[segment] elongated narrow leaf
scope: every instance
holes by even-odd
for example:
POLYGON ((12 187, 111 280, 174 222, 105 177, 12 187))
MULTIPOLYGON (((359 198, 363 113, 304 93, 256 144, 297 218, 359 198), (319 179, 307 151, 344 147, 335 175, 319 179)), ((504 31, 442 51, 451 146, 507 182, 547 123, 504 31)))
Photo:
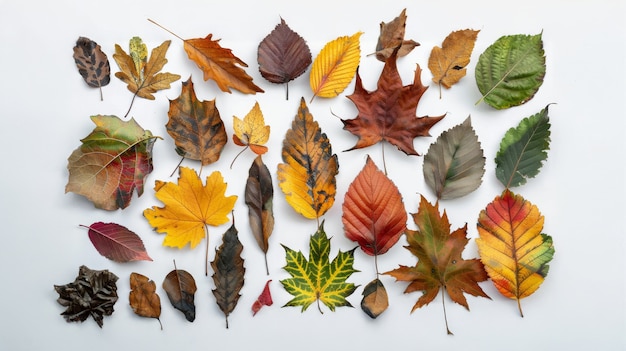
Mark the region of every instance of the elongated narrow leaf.
POLYGON ((332 153, 332 148, 326 134, 322 132, 318 124, 313 118, 303 98, 301 98, 300 106, 292 124, 292 128, 288 130, 283 142, 282 157, 284 163, 278 165, 278 177, 279 185, 286 197, 287 202, 299 213, 310 219, 320 218, 334 203, 336 191, 336 176, 338 172, 338 164, 337 155, 332 153))
POLYGON ((186 319, 190 322, 195 321, 195 310, 194 295, 197 290, 195 280, 191 274, 184 270, 175 269, 168 273, 163 282, 162 287, 166 291, 168 298, 173 306, 184 314, 186 319))
POLYGON ((548 105, 542 111, 530 117, 523 119, 516 128, 512 128, 507 131, 500 144, 500 148, 495 158, 496 168, 496 175, 498 179, 507 188, 514 187, 525 184, 528 178, 534 178, 539 172, 544 162, 547 158, 547 150, 549 149, 550 137, 550 126, 548 114, 548 105))
POLYGON ((315 96, 329 98, 334 97, 344 91, 355 75, 358 66, 360 61, 360 40, 361 32, 358 32, 353 35, 340 37, 326 44, 315 59, 312 66, 310 77, 310 86, 315 96))
POLYGON ((244 275, 245 271, 244 264, 241 254, 243 247, 238 238, 238 232, 233 223, 223 236, 223 242, 216 252, 215 259, 211 263, 214 273, 212 277, 216 288, 212 290, 218 305, 225 316, 226 320, 226 329, 229 326, 228 319, 229 314, 234 310, 241 295, 239 293, 244 283, 244 275))
POLYGON ((376 166, 368 155, 365 166, 350 185, 344 199, 342 220, 344 227, 345 234, 349 239, 358 243, 361 248, 366 254, 374 256, 386 253, 397 241, 406 228, 407 216, 400 192, 394 183, 381 171, 376 166))
POLYGON ((143 242, 139 236, 125 227, 115 223, 107 223, 97 222, 88 227, 88 236, 94 246, 101 255, 116 262, 127 262, 141 260, 145 260, 152 261, 145 249, 143 242))
POLYGON ((546 71, 545 57, 543 48, 542 33, 535 35, 514 35, 501 37, 484 51, 479 58, 475 71, 475 77, 479 90, 483 96, 479 102, 483 101, 497 109, 503 109, 523 104, 533 97, 542 84, 546 71))
POLYGON ((102 51, 100 46, 94 41, 85 37, 79 37, 73 50, 74 54, 73 56, 80 74, 88 85, 91 87, 99 88, 101 101, 103 99, 102 92, 102 87, 108 85, 110 81, 110 66, 107 55, 102 51))
POLYGON ((485 171, 485 158, 476 134, 471 125, 469 116, 463 123, 443 132, 431 146, 424 158, 423 172, 426 183, 435 193, 439 199, 451 199, 461 197, 470 193, 478 188, 482 182, 482 177, 485 171))
POLYGON ((509 298, 517 300, 519 311, 523 318, 520 300, 534 293, 543 282, 548 273, 549 267, 548 263, 552 260, 555 251, 552 239, 549 235, 542 233, 544 219, 537 207, 519 195, 514 194, 507 189, 501 195, 497 197, 480 213, 477 225, 479 236, 476 241, 481 259, 493 283, 500 293, 509 298))
POLYGON ((269 247, 269 237, 271 236, 274 226, 273 203, 273 188, 271 174, 269 170, 262 160, 261 156, 257 156, 250 168, 245 190, 245 202, 249 210, 249 221, 252 232, 259 246, 265 255, 265 261, 267 274, 269 275, 269 270, 267 264, 267 254, 269 247))
POLYGON ((154 281, 143 275, 133 272, 130 276, 130 286, 131 290, 129 296, 129 303, 135 314, 144 317, 157 319, 163 330, 162 325, 160 320, 161 308, 160 298, 156 292, 156 285, 154 281))

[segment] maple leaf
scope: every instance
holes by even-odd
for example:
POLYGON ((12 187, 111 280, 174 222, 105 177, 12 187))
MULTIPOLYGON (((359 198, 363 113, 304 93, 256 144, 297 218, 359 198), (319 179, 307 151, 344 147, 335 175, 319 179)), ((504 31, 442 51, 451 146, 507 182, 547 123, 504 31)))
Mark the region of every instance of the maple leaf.
MULTIPOLYGON (((395 270, 384 273, 393 276, 396 280, 410 282, 404 293, 423 291, 422 295, 413 307, 412 312, 434 300, 441 288, 445 318, 445 300, 443 294, 445 290, 453 301, 469 309, 464 293, 468 293, 474 296, 488 297, 477 283, 488 279, 482 263, 477 259, 462 259, 462 252, 469 240, 466 236, 467 225, 450 233, 450 225, 445 209, 442 216, 439 215, 438 203, 432 206, 422 195, 418 212, 412 216, 418 227, 417 231, 407 229, 406 234, 408 244, 407 249, 419 259, 415 267, 401 266, 395 270)), ((448 334, 452 334, 449 329, 446 316, 446 327, 448 334)))
POLYGON ((203 101, 197 99, 191 77, 187 81, 182 83, 181 95, 176 100, 170 100, 170 105, 168 113, 169 118, 166 127, 168 134, 175 140, 176 151, 180 156, 194 160, 200 160, 203 166, 216 162, 219 158, 224 147, 227 142, 227 136, 224 125, 219 112, 215 104, 215 100, 203 101))
POLYGON ((255 102, 255 104, 248 114, 242 120, 235 116, 233 116, 233 127, 234 131, 233 138, 233 142, 237 145, 246 147, 235 158, 235 159, 244 151, 249 147, 256 155, 261 155, 267 152, 268 148, 263 144, 266 144, 269 138, 270 130, 270 126, 265 124, 264 118, 258 102, 255 102))
POLYGON ((310 237, 309 261, 300 251, 296 252, 282 244, 286 252, 287 265, 283 268, 293 277, 280 281, 286 291, 295 297, 283 306, 302 306, 302 313, 313 303, 317 302, 318 310, 322 313, 320 301, 332 311, 337 307, 345 306, 353 307, 345 298, 352 294, 356 288, 355 284, 345 282, 350 275, 358 271, 353 268, 354 256, 354 249, 346 252, 339 251, 336 257, 331 262, 329 258, 330 248, 330 240, 324 231, 322 222, 315 234, 310 237))
POLYGON ((354 93, 347 97, 354 103, 359 112, 357 118, 342 121, 344 125, 344 129, 359 137, 356 145, 347 151, 367 147, 384 140, 389 142, 408 155, 419 155, 413 146, 413 138, 420 136, 430 136, 429 131, 432 126, 442 119, 445 115, 434 117, 416 117, 415 113, 418 104, 422 96, 427 89, 420 81, 421 70, 419 65, 417 65, 413 84, 404 87, 397 69, 396 61, 397 55, 397 50, 386 61, 378 81, 377 91, 369 92, 364 89, 358 70, 354 93))
POLYGON ((382 22, 380 24, 380 31, 375 54, 377 59, 384 62, 399 46, 397 57, 402 57, 407 55, 416 47, 421 45, 413 40, 404 40, 405 33, 406 21, 406 7, 401 13, 401 14, 388 23, 382 22))
POLYGON ((85 37, 79 37, 73 50, 74 54, 73 56, 80 75, 81 75, 86 83, 91 87, 99 88, 101 101, 103 100, 102 87, 108 85, 110 81, 110 65, 106 54, 102 51, 100 46, 94 41, 85 37))
POLYGON ((90 240, 99 253, 103 256, 116 262, 127 262, 141 260, 153 261, 147 253, 142 240, 138 235, 125 227, 115 223, 110 223, 96 222, 88 227, 84 226, 89 229, 88 234, 90 240))
MULTIPOLYGON (((142 212, 149 223, 158 233, 167 233, 162 245, 167 246, 182 248, 188 244, 193 248, 206 236, 208 257, 208 225, 215 226, 226 224, 229 220, 227 216, 232 210, 237 199, 237 195, 225 196, 227 186, 219 170, 206 177, 206 185, 202 185, 202 181, 195 170, 180 166, 178 183, 157 181, 155 185, 155 196, 164 203, 164 207, 153 206, 142 212)), ((208 276, 208 258, 205 262, 207 266, 205 270, 208 276)))
POLYGON ((328 98, 334 97, 344 91, 353 78, 360 61, 360 40, 361 32, 358 32, 351 36, 342 36, 326 44, 315 59, 312 65, 310 76, 310 86, 314 94, 311 100, 316 96, 328 98))
POLYGON ((156 291, 156 285, 154 281, 145 276, 138 273, 132 272, 130 276, 130 286, 131 290, 129 294, 129 303, 134 312, 138 315, 143 317, 154 318, 158 320, 162 330, 163 328, 160 320, 161 308, 160 299, 156 291))
POLYGON ((115 116, 108 116, 98 115, 90 117, 96 126, 90 134, 81 140, 82 145, 72 152, 68 160, 69 179, 64 191, 82 195, 94 203, 95 207, 107 210, 114 210, 120 208, 126 208, 130 203, 135 188, 139 197, 143 194, 144 177, 153 171, 152 158, 152 150, 156 137, 152 135, 150 131, 144 129, 132 118, 128 121, 123 121, 115 116))
POLYGON ((441 48, 434 46, 428 61, 428 66, 433 76, 432 80, 439 85, 441 99, 441 86, 448 88, 457 83, 460 79, 466 75, 466 67, 469 63, 471 54, 479 31, 467 29, 453 32, 448 35, 444 40, 441 48))
POLYGON ((257 156, 250 167, 245 189, 245 202, 249 210, 249 221, 252 232, 259 246, 264 253, 266 271, 269 276, 269 270, 267 260, 267 254, 269 247, 269 237, 271 236, 274 226, 273 203, 273 185, 270 171, 263 162, 261 156, 257 156))
POLYGON ((500 293, 509 298, 517 300, 519 312, 523 316, 520 300, 533 294, 541 285, 548 273, 549 267, 548 263, 552 260, 554 253, 553 240, 549 235, 542 233, 544 219, 537 207, 522 197, 511 192, 507 189, 501 195, 496 197, 485 209, 480 212, 477 225, 479 236, 476 241, 481 259, 491 280, 500 293))
POLYGON ((223 242, 216 251, 215 258, 211 263, 214 273, 212 277, 216 288, 212 290, 218 305, 225 316, 226 320, 226 329, 229 326, 228 317, 236 306, 241 295, 239 293, 244 284, 244 275, 245 271, 244 264, 241 254, 243 247, 238 237, 238 232, 233 223, 229 229, 223 234, 223 242))
POLYGON ((140 37, 133 37, 130 41, 128 55, 117 43, 115 46, 115 53, 113 57, 117 63, 121 71, 116 73, 115 76, 127 84, 127 88, 134 93, 129 109, 125 116, 129 113, 136 96, 152 100, 156 99, 153 94, 160 90, 169 89, 172 82, 180 79, 180 75, 169 73, 158 73, 167 62, 165 56, 171 42, 168 40, 152 50, 149 61, 147 57, 147 48, 140 37))

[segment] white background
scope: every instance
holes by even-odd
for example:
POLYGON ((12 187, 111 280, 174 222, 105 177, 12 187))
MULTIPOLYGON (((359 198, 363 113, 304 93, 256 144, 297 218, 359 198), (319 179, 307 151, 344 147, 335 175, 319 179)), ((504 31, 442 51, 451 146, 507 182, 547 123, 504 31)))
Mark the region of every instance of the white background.
MULTIPOLYGON (((2 281, 0 312, 0 348, 7 350, 64 349, 68 350, 179 349, 313 350, 318 349, 454 349, 474 350, 625 349, 624 203, 625 9, 621 1, 527 1, 508 4, 498 1, 372 1, 252 2, 230 1, 0 1, 0 102, 2 155, 0 274, 2 281), (321 314, 313 306, 302 314, 299 308, 281 308, 290 298, 278 281, 287 278, 283 245, 308 253, 308 240, 316 225, 292 211, 275 181, 282 140, 296 112, 300 96, 311 99, 307 73, 290 84, 290 100, 284 99, 284 87, 268 83, 258 74, 257 45, 282 18, 308 42, 314 57, 327 41, 362 30, 361 74, 366 88, 373 91, 383 64, 365 54, 374 51, 380 22, 392 19, 407 7, 407 37, 422 44, 398 63, 405 84, 411 83, 416 62, 423 67, 422 81, 430 86, 417 109, 417 115, 448 115, 431 129, 432 138, 416 138, 415 147, 422 154, 441 132, 460 123, 470 114, 488 163, 482 187, 464 198, 442 202, 455 229, 468 223, 468 235, 475 239, 477 214, 503 189, 495 177, 493 160, 505 131, 549 104, 552 138, 548 160, 537 177, 515 191, 537 205, 546 218, 544 231, 553 237, 556 251, 547 279, 535 294, 521 302, 526 316, 520 319, 515 302, 500 296, 490 282, 480 283, 492 300, 468 297, 471 313, 446 299, 452 337, 445 334, 441 298, 413 313, 409 313, 420 293, 403 294, 406 283, 396 283, 389 275, 381 278, 389 291, 390 309, 373 321, 359 309, 362 287, 374 278, 373 259, 356 250, 355 273, 348 280, 362 286, 348 299, 355 306, 321 314), (179 96, 182 81, 192 77, 200 100, 216 99, 230 139, 233 115, 242 118, 258 100, 271 130, 268 154, 263 157, 274 176, 276 225, 269 249, 271 287, 275 303, 252 318, 250 308, 266 281, 262 255, 248 228, 243 189, 253 154, 246 151, 230 170, 228 166, 239 149, 230 140, 218 162, 203 169, 204 176, 219 169, 228 183, 227 194, 240 196, 234 212, 244 249, 246 281, 228 329, 211 293, 212 279, 203 275, 204 242, 193 250, 161 247, 163 236, 153 232, 141 212, 159 203, 152 188, 156 179, 174 181, 169 175, 179 160, 166 129, 168 100, 179 96), (131 36, 141 36, 151 49, 165 40, 172 40, 164 70, 183 76, 169 90, 158 92, 155 101, 136 99, 131 114, 143 127, 164 138, 154 146, 154 172, 148 176, 144 196, 134 197, 128 209, 111 212, 96 209, 81 196, 63 193, 68 176, 67 158, 94 126, 88 116, 98 114, 124 115, 133 96, 113 74, 100 102, 98 90, 86 87, 72 60, 72 48, 80 35, 97 41, 109 57, 113 73, 119 70, 112 57, 116 42, 126 49, 131 36), (474 105, 480 96, 475 84, 474 68, 479 55, 501 35, 538 33, 542 31, 547 59, 547 75, 537 95, 525 105, 498 112, 484 104, 474 105), (266 92, 255 96, 220 92, 213 82, 203 82, 198 68, 186 58, 181 41, 146 20, 150 17, 185 38, 203 37, 211 33, 250 66, 246 70, 266 92), (81 263, 93 269, 109 269, 120 277, 115 312, 100 329, 92 319, 80 324, 64 322, 53 285, 73 282, 81 263), (439 98, 427 67, 428 54, 452 31, 467 28, 480 29, 467 77, 439 98), (88 225, 97 221, 120 223, 139 233, 154 261, 118 264, 98 255, 80 224, 88 225), (190 324, 169 303, 159 284, 172 268, 172 259, 196 278, 196 321, 190 324), (133 270, 156 280, 161 297, 163 332, 156 321, 135 316, 128 305, 129 275, 133 270)), ((331 241, 331 256, 355 246, 342 233, 341 206, 348 185, 364 165, 367 153, 382 168, 381 145, 345 153, 357 141, 333 114, 345 119, 356 117, 357 110, 345 96, 353 91, 354 81, 339 98, 314 100, 309 106, 340 159, 336 205, 324 216, 331 241)), ((401 190, 407 212, 416 213, 420 193, 433 202, 435 197, 422 180, 422 157, 408 156, 386 144, 388 173, 401 190)), ((378 260, 381 272, 417 262, 403 247, 405 239, 378 260)), ((229 224, 210 229, 211 259, 229 224)), ((474 239, 463 254, 468 258, 478 256, 474 239)), ((184 160, 183 165, 199 169, 198 162, 184 160)))

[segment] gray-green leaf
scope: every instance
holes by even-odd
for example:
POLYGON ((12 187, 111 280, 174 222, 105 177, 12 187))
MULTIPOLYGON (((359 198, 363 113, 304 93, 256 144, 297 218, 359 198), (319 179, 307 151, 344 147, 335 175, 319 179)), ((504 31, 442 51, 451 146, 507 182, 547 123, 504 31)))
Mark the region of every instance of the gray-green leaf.
POLYGON ((464 122, 442 133, 430 147, 424 158, 423 172, 426 183, 436 194, 439 199, 451 199, 461 197, 470 193, 480 186, 485 169, 485 158, 476 134, 471 125, 471 120, 469 116, 464 122))
POLYGON ((507 131, 501 142, 500 147, 495 159, 496 167, 496 176, 501 183, 507 188, 513 187, 525 184, 528 178, 532 178, 536 176, 547 157, 547 150, 549 149, 550 137, 550 126, 548 114, 548 105, 540 112, 532 116, 523 119, 516 128, 512 128, 507 131))
POLYGON ((514 35, 501 37, 489 47, 485 51, 479 58, 475 72, 475 77, 479 90, 483 96, 477 103, 484 102, 497 109, 503 109, 523 104, 532 98, 542 84, 546 71, 545 58, 541 33, 537 35, 514 35))

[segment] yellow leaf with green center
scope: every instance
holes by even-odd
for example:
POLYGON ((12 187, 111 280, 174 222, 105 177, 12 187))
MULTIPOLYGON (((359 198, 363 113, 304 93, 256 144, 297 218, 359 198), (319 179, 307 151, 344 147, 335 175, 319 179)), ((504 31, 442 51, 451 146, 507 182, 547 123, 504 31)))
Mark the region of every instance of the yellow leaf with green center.
POLYGON ((143 70, 146 64, 148 55, 147 50, 147 46, 145 45, 140 37, 134 37, 130 39, 129 48, 130 56, 134 63, 135 69, 141 79, 143 80, 143 70))

